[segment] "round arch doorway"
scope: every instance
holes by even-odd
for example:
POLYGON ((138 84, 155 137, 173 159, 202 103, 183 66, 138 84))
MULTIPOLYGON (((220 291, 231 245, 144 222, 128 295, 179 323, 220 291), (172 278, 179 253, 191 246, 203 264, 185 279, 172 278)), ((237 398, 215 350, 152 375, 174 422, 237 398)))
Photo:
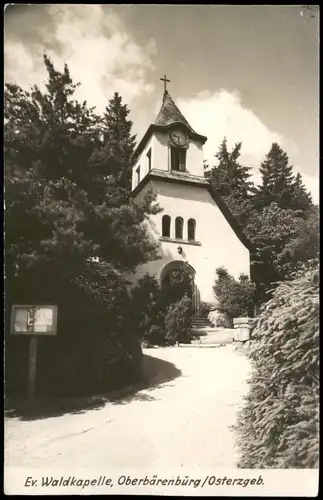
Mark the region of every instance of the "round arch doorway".
POLYGON ((192 301, 192 312, 193 316, 198 315, 200 308, 200 297, 198 289, 195 282, 195 277, 196 273, 193 267, 188 263, 181 261, 172 261, 164 266, 160 274, 160 283, 162 287, 167 286, 175 293, 175 299, 179 300, 180 296, 176 297, 177 289, 179 295, 183 295, 186 292, 192 301))

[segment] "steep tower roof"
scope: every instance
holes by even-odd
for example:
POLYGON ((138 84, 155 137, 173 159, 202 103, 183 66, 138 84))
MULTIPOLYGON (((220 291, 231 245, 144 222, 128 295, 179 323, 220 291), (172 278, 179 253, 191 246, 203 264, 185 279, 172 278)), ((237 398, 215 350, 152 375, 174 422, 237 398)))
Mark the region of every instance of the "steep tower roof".
POLYGON ((175 103, 171 97, 167 90, 166 90, 164 94, 161 108, 155 121, 155 125, 163 127, 173 125, 171 124, 181 123, 188 127, 192 133, 197 134, 192 128, 175 103))
POLYGON ((165 131, 177 125, 182 124, 187 128, 190 136, 199 140, 204 144, 207 140, 207 137, 197 133, 190 125, 177 106, 170 95, 167 90, 164 93, 161 108, 154 123, 150 125, 138 145, 133 157, 134 160, 140 153, 151 136, 153 132, 165 131))

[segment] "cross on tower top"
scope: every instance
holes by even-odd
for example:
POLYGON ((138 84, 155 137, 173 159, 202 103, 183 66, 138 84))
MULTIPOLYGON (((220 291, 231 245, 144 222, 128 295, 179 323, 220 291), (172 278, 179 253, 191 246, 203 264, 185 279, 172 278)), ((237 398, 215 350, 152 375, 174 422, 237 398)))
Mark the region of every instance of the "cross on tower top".
POLYGON ((167 91, 167 87, 166 89, 167 82, 170 82, 170 80, 166 78, 166 73, 163 78, 160 78, 161 81, 164 81, 164 90, 165 94, 167 91))

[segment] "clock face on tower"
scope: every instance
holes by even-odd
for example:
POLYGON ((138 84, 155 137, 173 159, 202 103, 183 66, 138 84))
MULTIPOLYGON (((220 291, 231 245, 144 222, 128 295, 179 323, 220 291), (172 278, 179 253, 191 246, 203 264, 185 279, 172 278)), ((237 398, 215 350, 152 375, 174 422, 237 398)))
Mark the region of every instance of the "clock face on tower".
POLYGON ((177 146, 185 146, 188 140, 187 134, 185 132, 178 130, 172 130, 170 134, 171 141, 177 146))

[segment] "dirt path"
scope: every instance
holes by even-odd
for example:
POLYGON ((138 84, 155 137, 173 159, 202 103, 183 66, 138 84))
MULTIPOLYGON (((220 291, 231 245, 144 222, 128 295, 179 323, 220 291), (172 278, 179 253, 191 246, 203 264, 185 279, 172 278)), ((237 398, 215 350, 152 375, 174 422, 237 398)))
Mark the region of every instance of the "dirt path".
POLYGON ((198 466, 213 467, 236 467, 237 455, 234 445, 234 436, 229 427, 235 422, 236 412, 247 389, 246 382, 250 366, 246 357, 234 350, 232 344, 217 348, 163 348, 144 350, 147 356, 149 376, 155 377, 155 385, 118 401, 105 403, 101 408, 88 409, 83 412, 33 420, 22 420, 16 417, 5 419, 5 460, 9 466, 36 467, 83 467, 93 463, 97 467, 130 467, 143 468, 147 465, 159 467, 167 466, 182 467, 198 466))

